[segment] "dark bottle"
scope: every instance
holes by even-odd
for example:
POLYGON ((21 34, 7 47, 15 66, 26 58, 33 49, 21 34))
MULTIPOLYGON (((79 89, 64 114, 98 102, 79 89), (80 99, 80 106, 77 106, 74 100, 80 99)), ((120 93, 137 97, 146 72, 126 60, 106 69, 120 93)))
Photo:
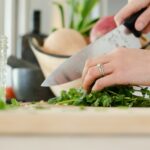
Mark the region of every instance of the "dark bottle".
POLYGON ((33 14, 33 29, 31 33, 24 35, 21 39, 21 58, 25 60, 30 62, 31 63, 36 64, 38 67, 39 65, 36 58, 33 53, 30 47, 29 42, 29 41, 31 38, 32 37, 36 38, 40 44, 41 46, 43 43, 43 41, 46 36, 45 34, 42 34, 40 30, 41 26, 41 14, 40 10, 35 10, 33 14))

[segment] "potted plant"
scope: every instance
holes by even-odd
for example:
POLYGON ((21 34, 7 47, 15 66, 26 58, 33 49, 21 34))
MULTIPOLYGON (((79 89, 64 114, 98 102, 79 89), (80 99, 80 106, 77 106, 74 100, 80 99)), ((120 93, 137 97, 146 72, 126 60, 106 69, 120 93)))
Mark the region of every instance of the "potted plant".
MULTIPOLYGON (((99 19, 100 18, 93 18, 92 15, 93 10, 97 4, 100 4, 97 2, 101 2, 98 0, 67 0, 67 4, 68 8, 70 11, 69 24, 68 24, 65 22, 66 18, 64 11, 64 6, 60 3, 55 1, 54 4, 55 5, 57 6, 60 12, 62 28, 68 28, 73 29, 81 33, 89 43, 89 35, 92 28, 99 19)), ((58 29, 54 27, 52 30, 53 31, 57 30, 58 29)))

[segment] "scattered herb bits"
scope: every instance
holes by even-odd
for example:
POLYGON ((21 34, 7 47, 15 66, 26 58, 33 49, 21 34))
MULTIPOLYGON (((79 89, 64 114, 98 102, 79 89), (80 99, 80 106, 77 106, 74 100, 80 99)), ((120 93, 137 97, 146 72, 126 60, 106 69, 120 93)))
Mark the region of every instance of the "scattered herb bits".
POLYGON ((9 109, 18 108, 20 106, 20 102, 19 102, 15 99, 11 99, 10 104, 5 103, 3 100, 0 100, 0 110, 5 110, 9 109))

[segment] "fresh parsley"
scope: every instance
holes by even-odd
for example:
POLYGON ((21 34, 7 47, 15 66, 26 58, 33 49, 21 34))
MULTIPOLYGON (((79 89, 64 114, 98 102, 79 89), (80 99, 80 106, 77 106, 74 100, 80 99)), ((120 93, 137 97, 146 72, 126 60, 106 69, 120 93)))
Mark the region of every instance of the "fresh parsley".
POLYGON ((98 106, 107 107, 150 107, 150 92, 147 87, 145 88, 140 87, 139 91, 130 86, 113 86, 115 87, 110 87, 105 89, 101 91, 96 92, 86 93, 82 88, 78 89, 73 88, 68 91, 62 91, 61 96, 59 97, 53 98, 48 101, 49 104, 66 105, 73 105, 82 107, 85 106, 89 106, 100 107, 98 106), (142 94, 139 96, 135 95, 135 92, 139 92, 142 94))

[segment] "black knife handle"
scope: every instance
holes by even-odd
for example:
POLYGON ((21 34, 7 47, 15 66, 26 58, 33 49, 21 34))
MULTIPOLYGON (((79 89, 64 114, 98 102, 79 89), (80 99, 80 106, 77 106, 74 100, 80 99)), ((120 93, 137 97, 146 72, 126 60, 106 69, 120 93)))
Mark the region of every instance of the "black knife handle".
POLYGON ((144 8, 142 9, 136 13, 134 14, 130 17, 125 20, 124 24, 136 37, 140 37, 142 33, 141 31, 137 31, 135 27, 135 23, 137 19, 147 8, 144 8))

